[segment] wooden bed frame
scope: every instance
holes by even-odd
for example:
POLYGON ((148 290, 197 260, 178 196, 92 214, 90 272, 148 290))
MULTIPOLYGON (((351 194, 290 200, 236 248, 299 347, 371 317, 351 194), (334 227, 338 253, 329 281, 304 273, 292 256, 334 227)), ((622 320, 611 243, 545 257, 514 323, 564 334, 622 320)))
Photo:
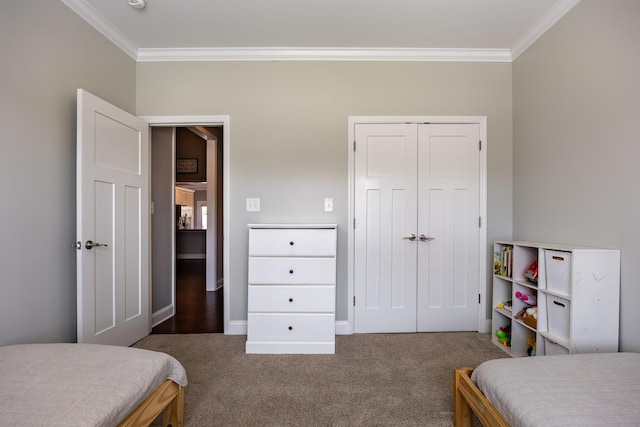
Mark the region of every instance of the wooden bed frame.
POLYGON ((183 427, 184 423, 184 388, 171 380, 166 380, 124 420, 117 427, 138 427, 147 426, 157 418, 160 413, 163 413, 163 427, 183 427))
POLYGON ((470 377, 473 369, 469 368, 460 368, 454 370, 454 427, 472 427, 474 415, 477 417, 484 427, 509 427, 509 425, 495 408, 473 382, 470 377))

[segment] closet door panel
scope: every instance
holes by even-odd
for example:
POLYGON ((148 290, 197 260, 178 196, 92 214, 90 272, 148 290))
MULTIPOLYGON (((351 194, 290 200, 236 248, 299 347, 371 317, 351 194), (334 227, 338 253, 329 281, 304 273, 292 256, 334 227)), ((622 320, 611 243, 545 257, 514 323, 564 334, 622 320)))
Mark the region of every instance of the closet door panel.
POLYGON ((357 184, 355 189, 356 255, 355 259, 356 279, 355 305, 356 315, 355 332, 412 332, 416 330, 415 316, 416 304, 416 241, 407 239, 416 229, 416 185, 417 167, 416 163, 417 131, 415 125, 399 124, 356 125, 356 165, 355 172, 357 184))
POLYGON ((420 242, 418 246, 418 303, 417 315, 418 331, 451 331, 478 330, 479 244, 480 240, 479 211, 479 176, 480 158, 478 125, 468 124, 419 125, 418 136, 418 233, 434 239, 420 242))

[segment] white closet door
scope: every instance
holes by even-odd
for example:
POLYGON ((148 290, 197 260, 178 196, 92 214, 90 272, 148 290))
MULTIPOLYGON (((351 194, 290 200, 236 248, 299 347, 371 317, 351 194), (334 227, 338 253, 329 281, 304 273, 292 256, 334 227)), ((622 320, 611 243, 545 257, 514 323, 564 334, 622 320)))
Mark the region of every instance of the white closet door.
POLYGON ((416 193, 417 189, 417 129, 415 124, 360 124, 356 126, 355 195, 355 214, 356 218, 355 241, 355 332, 416 332, 416 242, 404 238, 416 233, 417 219, 416 193))
POLYGON ((478 330, 478 315, 480 218, 480 171, 479 126, 474 124, 357 124, 355 130, 356 145, 354 174, 355 214, 355 251, 354 255, 355 285, 355 332, 394 332, 478 330), (414 234, 415 240, 407 239, 414 234))
POLYGON ((418 242, 418 292, 417 331, 461 331, 478 330, 479 254, 480 230, 479 224, 480 172, 479 125, 474 124, 433 124, 418 126, 418 235, 425 235, 434 240, 418 242))

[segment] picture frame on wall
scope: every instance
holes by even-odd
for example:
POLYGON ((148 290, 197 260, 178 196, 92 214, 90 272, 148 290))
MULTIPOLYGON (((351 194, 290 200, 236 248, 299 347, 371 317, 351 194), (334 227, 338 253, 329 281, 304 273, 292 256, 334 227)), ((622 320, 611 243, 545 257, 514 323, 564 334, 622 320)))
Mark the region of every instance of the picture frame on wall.
POLYGON ((184 158, 182 159, 176 159, 176 173, 198 173, 198 159, 194 158, 184 158))

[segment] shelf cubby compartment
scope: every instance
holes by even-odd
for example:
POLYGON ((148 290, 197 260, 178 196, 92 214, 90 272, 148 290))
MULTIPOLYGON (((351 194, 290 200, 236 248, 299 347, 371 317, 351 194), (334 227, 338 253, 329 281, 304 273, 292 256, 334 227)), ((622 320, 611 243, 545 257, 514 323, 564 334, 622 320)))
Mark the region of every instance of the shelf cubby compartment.
POLYGON ((530 340, 536 342, 537 335, 536 331, 530 328, 523 323, 516 321, 512 322, 511 351, 511 355, 515 357, 522 357, 529 356, 528 352, 530 340))
POLYGON ((534 288, 538 286, 536 282, 531 282, 525 275, 530 266, 537 260, 539 265, 539 249, 535 247, 517 245, 514 248, 513 271, 513 281, 534 288))
POLYGON ((496 276, 494 279, 493 293, 492 300, 494 309, 510 318, 511 316, 511 311, 507 310, 504 308, 499 308, 497 306, 507 302, 507 300, 512 298, 512 285, 511 281, 506 278, 496 276))
MULTIPOLYGON (((493 330, 492 331, 492 342, 503 350, 510 355, 512 351, 510 346, 504 346, 500 341, 496 333, 500 328, 512 328, 511 324, 512 324, 510 316, 506 316, 501 314, 496 316, 494 312, 492 323, 493 330)), ((512 337, 513 340, 513 334, 512 337)))
POLYGON ((513 264, 514 250, 514 246, 511 244, 503 242, 495 242, 494 247, 493 270, 495 276, 511 278, 512 276, 513 264))

